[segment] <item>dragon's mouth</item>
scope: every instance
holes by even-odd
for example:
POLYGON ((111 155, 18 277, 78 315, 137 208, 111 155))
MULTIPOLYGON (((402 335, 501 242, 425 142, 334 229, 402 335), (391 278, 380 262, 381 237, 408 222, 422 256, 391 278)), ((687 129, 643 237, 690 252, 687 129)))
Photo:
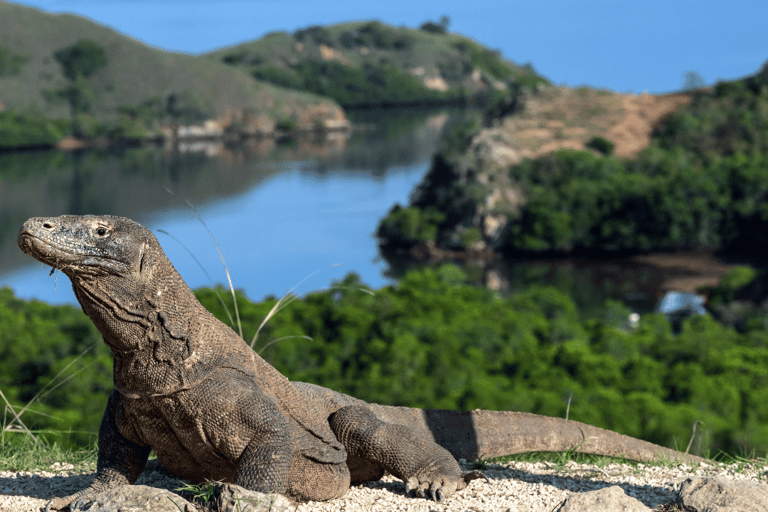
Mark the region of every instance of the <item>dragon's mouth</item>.
POLYGON ((104 258, 90 255, 85 255, 75 252, 54 244, 27 231, 23 231, 18 236, 18 245, 23 252, 43 263, 60 270, 79 265, 86 266, 102 266, 108 258, 104 258))
POLYGON ((55 268, 61 268, 61 264, 75 255, 67 251, 55 246, 44 240, 28 232, 21 232, 18 237, 18 245, 23 252, 41 262, 49 265, 55 268))
POLYGON ((68 275, 72 274, 95 275, 101 272, 112 274, 119 273, 126 270, 126 264, 120 260, 101 255, 78 252, 53 243, 25 229, 18 236, 17 243, 23 252, 43 263, 61 271, 68 275))

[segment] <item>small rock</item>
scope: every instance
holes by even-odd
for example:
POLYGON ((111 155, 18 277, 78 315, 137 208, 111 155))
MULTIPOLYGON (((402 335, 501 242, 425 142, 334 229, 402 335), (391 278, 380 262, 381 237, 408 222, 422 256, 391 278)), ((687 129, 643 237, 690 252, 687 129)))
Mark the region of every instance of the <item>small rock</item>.
POLYGON ((140 485, 124 485, 106 491, 91 497, 78 500, 71 505, 71 512, 144 512, 148 511, 157 512, 193 512, 197 510, 195 506, 175 493, 162 489, 140 485))
POLYGON ((304 511, 304 507, 300 506, 281 495, 277 494, 267 494, 248 490, 242 487, 232 484, 223 484, 216 484, 216 490, 215 495, 219 508, 219 512, 300 512, 304 511))
POLYGON ((768 512, 768 486, 753 480, 735 480, 723 477, 690 477, 682 483, 677 499, 677 504, 686 512, 768 512))
POLYGON ((617 486, 612 486, 596 490, 572 495, 567 498, 560 507, 556 509, 556 512, 651 512, 651 510, 638 500, 627 495, 621 487, 617 486))

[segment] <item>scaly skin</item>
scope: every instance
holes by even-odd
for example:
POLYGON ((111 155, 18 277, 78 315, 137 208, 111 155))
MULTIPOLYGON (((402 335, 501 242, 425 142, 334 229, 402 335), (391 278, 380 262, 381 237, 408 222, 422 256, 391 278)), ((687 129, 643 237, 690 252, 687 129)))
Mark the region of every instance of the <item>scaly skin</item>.
POLYGON ((557 451, 572 448, 591 453, 649 460, 660 455, 675 459, 702 460, 672 450, 576 422, 523 413, 478 411, 464 412, 410 409, 372 404, 311 384, 290 382, 253 351, 230 328, 216 319, 199 303, 166 256, 152 232, 127 218, 107 216, 63 216, 28 219, 19 233, 18 244, 25 253, 64 272, 70 279, 81 307, 98 328, 114 355, 114 390, 110 396, 99 433, 99 452, 96 478, 89 487, 73 495, 52 500, 47 509, 62 509, 74 501, 116 486, 134 483, 145 466, 150 449, 171 473, 194 482, 212 480, 231 482, 252 490, 285 494, 303 500, 325 500, 343 496, 351 483, 377 480, 387 471, 406 482, 407 492, 441 501, 481 474, 461 472, 455 458, 488 457, 530 451, 557 451))

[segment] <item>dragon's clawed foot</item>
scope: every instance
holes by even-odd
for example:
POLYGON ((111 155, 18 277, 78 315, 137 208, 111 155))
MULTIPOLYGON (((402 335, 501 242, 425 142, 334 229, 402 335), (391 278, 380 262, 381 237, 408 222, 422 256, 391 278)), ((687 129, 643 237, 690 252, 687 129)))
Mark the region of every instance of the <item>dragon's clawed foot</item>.
POLYGON ((467 486, 470 481, 482 478, 489 482, 488 477, 479 471, 469 471, 461 474, 460 478, 456 479, 452 478, 442 479, 427 478, 414 476, 408 479, 405 483, 405 489, 406 495, 422 498, 428 498, 438 502, 443 502, 446 498, 451 496, 455 491, 463 489, 467 486))
POLYGON ((66 498, 55 498, 48 501, 43 509, 42 508, 43 512, 50 512, 57 511, 61 509, 65 508, 70 505, 71 501, 66 498))
POLYGON ((453 493, 456 487, 455 484, 452 486, 448 486, 455 488, 450 490, 446 489, 444 490, 443 482, 436 482, 420 481, 417 477, 412 477, 405 482, 405 489, 406 495, 422 498, 426 498, 428 497, 437 502, 441 502, 445 500, 446 490, 449 497, 453 493))

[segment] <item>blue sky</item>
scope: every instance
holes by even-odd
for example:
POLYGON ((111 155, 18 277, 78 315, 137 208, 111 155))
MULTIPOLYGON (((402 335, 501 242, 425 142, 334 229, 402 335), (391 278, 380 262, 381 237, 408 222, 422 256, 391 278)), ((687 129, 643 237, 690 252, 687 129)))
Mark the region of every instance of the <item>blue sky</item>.
POLYGON ((756 72, 768 58, 768 31, 765 27, 768 11, 767 0, 442 0, 386 0, 378 2, 297 0, 31 0, 19 3, 49 11, 78 13, 158 48, 196 54, 254 39, 272 31, 283 30, 291 31, 311 25, 375 19, 398 26, 416 27, 426 20, 436 20, 442 15, 450 16, 450 30, 464 34, 491 48, 500 50, 505 57, 519 64, 530 63, 540 73, 559 85, 589 85, 624 92, 668 92, 681 88, 686 71, 696 71, 708 85, 720 79, 734 79, 756 72))

